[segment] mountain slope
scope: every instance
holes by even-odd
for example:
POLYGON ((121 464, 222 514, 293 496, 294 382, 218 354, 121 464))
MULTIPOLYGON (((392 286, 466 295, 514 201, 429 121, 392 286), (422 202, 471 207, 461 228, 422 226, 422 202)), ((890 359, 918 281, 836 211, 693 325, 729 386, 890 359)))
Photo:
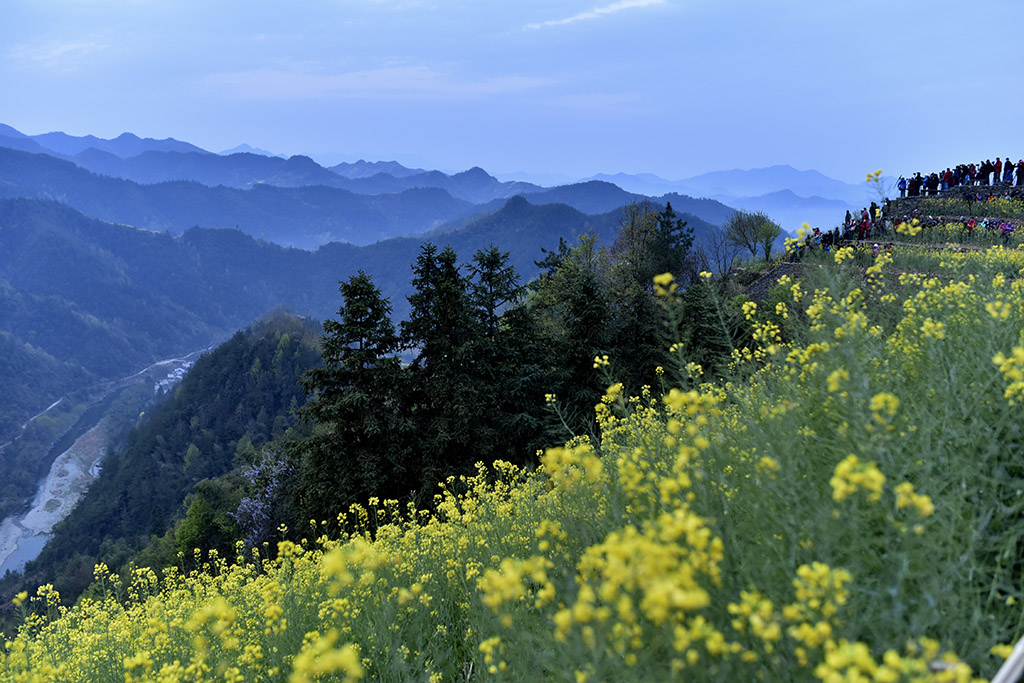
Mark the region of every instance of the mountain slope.
POLYGON ((521 199, 510 200, 505 207, 454 232, 426 237, 397 238, 362 247, 335 242, 313 252, 284 248, 230 229, 190 229, 178 237, 99 221, 53 201, 0 199, 0 329, 9 348, 24 349, 5 357, 0 376, 0 411, 11 428, 83 382, 116 377, 162 358, 202 348, 274 308, 286 306, 299 313, 325 318, 337 311, 337 283, 361 269, 374 276, 385 295, 393 298, 396 320, 405 315, 413 264, 421 244, 429 238, 441 246, 451 244, 465 263, 476 250, 495 244, 508 252, 523 278, 533 277, 543 248, 556 249, 560 237, 572 242, 578 235, 593 230, 607 243, 614 239, 620 212, 589 216, 564 205, 533 206, 521 199))
POLYGON ((363 245, 388 237, 418 233, 477 212, 475 205, 452 198, 441 189, 418 189, 390 195, 360 196, 342 189, 318 186, 283 188, 259 185, 248 191, 222 187, 208 187, 195 182, 178 181, 148 185, 97 175, 54 157, 0 148, 0 197, 21 197, 57 199, 87 214, 108 221, 178 234, 192 226, 237 227, 249 234, 289 246, 313 248, 327 242, 340 240, 363 245))
MULTIPOLYGON (((291 426, 296 418, 292 411, 305 401, 304 393, 298 381, 305 371, 320 363, 318 326, 291 316, 275 315, 251 325, 214 350, 200 357, 168 401, 148 412, 148 419, 129 434, 123 449, 105 459, 102 473, 70 516, 60 523, 39 558, 26 568, 25 582, 56 580, 69 595, 77 597, 92 579, 91 571, 82 576, 63 568, 70 566, 91 566, 101 561, 117 568, 150 541, 151 534, 162 535, 185 516, 187 495, 209 490, 209 480, 223 475, 244 464, 256 449, 291 426)), ((212 540, 208 530, 205 541, 212 540)))

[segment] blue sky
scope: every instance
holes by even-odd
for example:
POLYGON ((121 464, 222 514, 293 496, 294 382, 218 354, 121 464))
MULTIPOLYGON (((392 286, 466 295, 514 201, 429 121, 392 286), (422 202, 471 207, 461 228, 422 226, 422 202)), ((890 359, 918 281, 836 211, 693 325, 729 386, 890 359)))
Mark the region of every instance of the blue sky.
POLYGON ((53 130, 110 137, 129 131, 147 137, 175 137, 217 152, 244 142, 285 154, 306 153, 323 163, 381 158, 454 171, 478 165, 497 173, 523 171, 584 177, 601 172, 653 173, 674 180, 709 171, 788 164, 856 183, 877 167, 892 175, 996 156, 1024 157, 1024 134, 1019 122, 1024 103, 1021 32, 1024 27, 1024 2, 1017 0, 856 2, 735 0, 339 0, 279 2, 216 0, 5 0, 0 32, 0 121, 32 135, 53 130))

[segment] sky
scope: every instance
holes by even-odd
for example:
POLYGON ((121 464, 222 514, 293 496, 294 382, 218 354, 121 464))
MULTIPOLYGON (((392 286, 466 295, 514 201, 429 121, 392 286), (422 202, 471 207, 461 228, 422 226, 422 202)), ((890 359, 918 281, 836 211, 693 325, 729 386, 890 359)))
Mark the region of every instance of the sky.
POLYGON ((291 0, 4 0, 0 35, 0 121, 30 135, 52 131, 111 138, 127 130, 143 137, 174 137, 216 152, 244 143, 283 154, 306 154, 325 164, 359 160, 396 160, 408 166, 456 171, 479 165, 493 173, 523 172, 581 178, 600 173, 652 173, 673 181, 712 171, 786 164, 856 183, 877 168, 892 176, 1000 156, 1024 157, 1024 69, 1019 68, 1024 7, 1022 0, 916 0, 841 2, 830 0, 291 0))

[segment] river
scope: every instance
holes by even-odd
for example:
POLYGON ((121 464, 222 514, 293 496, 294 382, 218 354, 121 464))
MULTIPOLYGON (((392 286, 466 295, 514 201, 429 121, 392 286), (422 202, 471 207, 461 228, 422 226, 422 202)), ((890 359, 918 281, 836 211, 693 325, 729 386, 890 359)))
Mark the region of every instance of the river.
MULTIPOLYGON (((100 475, 102 458, 111 444, 105 414, 115 395, 110 393, 104 400, 90 408, 68 434, 53 446, 63 449, 53 462, 47 476, 41 484, 26 513, 5 518, 0 525, 0 577, 8 571, 21 571, 27 563, 38 557, 56 524, 67 517, 85 494, 90 484, 100 475)), ((169 365, 189 367, 192 360, 208 348, 184 357, 160 361, 118 382, 122 387, 143 377, 147 371, 169 365)), ((180 380, 182 375, 171 372, 163 382, 180 380)))
POLYGON ((68 515, 83 496, 94 479, 95 467, 103 457, 107 444, 106 420, 101 421, 78 438, 71 446, 57 457, 27 512, 20 516, 7 518, 0 526, 0 576, 9 571, 20 571, 26 563, 39 555, 54 526, 68 515))

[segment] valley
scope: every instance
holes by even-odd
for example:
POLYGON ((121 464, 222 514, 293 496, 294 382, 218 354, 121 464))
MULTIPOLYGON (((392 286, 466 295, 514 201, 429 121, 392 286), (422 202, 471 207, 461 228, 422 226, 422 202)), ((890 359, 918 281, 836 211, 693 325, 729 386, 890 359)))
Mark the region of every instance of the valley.
MULTIPOLYGON (((210 349, 203 349, 178 358, 161 360, 131 375, 92 388, 90 394, 100 397, 83 412, 79 420, 64 433, 50 446, 51 454, 57 451, 47 474, 31 498, 26 498, 24 511, 10 515, 0 523, 0 575, 23 570, 25 564, 35 559, 48 541, 55 526, 71 514, 90 486, 100 475, 104 457, 118 446, 125 427, 124 402, 116 404, 122 393, 135 385, 150 389, 150 396, 171 391, 182 379, 197 357, 210 349), (119 414, 112 417, 109 413, 115 405, 119 414)), ((66 399, 62 397, 22 426, 22 431, 66 399)))
POLYGON ((0 524, 0 575, 8 571, 21 571, 26 563, 34 559, 42 549, 54 526, 70 514, 87 489, 89 484, 98 476, 98 469, 109 445, 104 420, 77 439, 72 446, 57 457, 26 513, 18 517, 9 517, 0 524))

